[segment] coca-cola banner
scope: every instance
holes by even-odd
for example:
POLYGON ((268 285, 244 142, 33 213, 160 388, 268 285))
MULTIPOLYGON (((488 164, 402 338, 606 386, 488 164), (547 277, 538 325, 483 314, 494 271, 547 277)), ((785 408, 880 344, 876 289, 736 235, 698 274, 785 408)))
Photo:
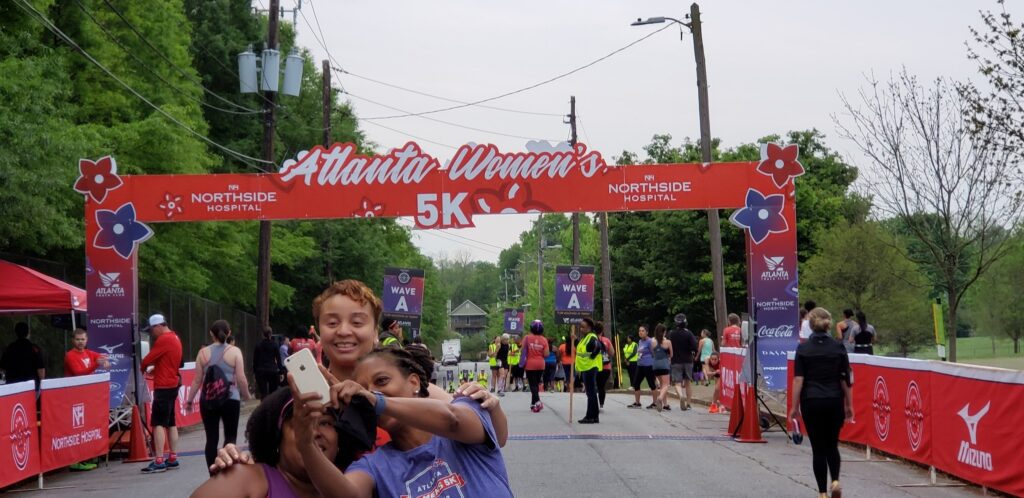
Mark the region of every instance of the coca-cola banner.
POLYGON ((383 312, 382 317, 396 319, 403 329, 410 330, 410 337, 419 337, 424 295, 424 283, 425 272, 421 269, 397 268, 390 267, 385 269, 382 297, 383 312))
POLYGON ((576 266, 560 265, 556 267, 554 298, 554 318, 557 324, 577 324, 594 313, 594 296, 595 270, 593 266, 576 266))
POLYGON ((40 471, 46 472, 105 454, 108 448, 109 374, 103 373, 84 376, 49 379, 41 381, 40 404, 41 419, 40 434, 40 471))
MULTIPOLYGON (((761 360, 768 388, 781 389, 785 386, 785 353, 796 347, 797 299, 795 179, 803 174, 796 145, 765 144, 759 161, 722 163, 638 165, 609 165, 601 154, 579 143, 571 149, 542 152, 503 152, 491 144, 463 145, 449 158, 434 158, 412 142, 378 155, 362 155, 355 144, 315 146, 284 162, 276 173, 252 174, 119 176, 114 158, 81 159, 74 190, 85 196, 86 254, 91 270, 86 286, 90 296, 90 331, 105 328, 100 345, 113 359, 111 404, 120 403, 130 361, 133 322, 137 324, 135 272, 136 248, 153 234, 147 223, 203 221, 387 217, 412 216, 418 228, 457 228, 474 226, 475 215, 518 213, 733 209, 732 223, 745 230, 748 252, 748 311, 757 318, 761 360), (92 299, 103 296, 98 308, 92 299)), ((556 285, 556 305, 573 315, 560 314, 559 323, 577 322, 585 311, 582 298, 593 297, 592 280, 586 292, 571 278, 556 285)))
POLYGON ((38 442, 38 431, 36 425, 36 397, 34 380, 10 384, 0 385, 0 438, 0 489, 39 473, 40 452, 38 442))
POLYGON ((868 445, 925 465, 929 465, 968 481, 1018 496, 1024 496, 1024 455, 1016 443, 1024 439, 1024 372, 942 362, 852 354, 850 360, 853 373, 853 419, 846 422, 840 436, 842 440, 868 445))
POLYGON ((733 400, 738 388, 740 376, 746 356, 747 352, 746 348, 722 347, 720 353, 720 369, 721 403, 727 407, 732 407, 733 400))
MULTIPOLYGON (((177 427, 186 427, 198 424, 202 422, 201 415, 199 409, 199 397, 198 395, 193 399, 192 406, 188 407, 186 403, 192 384, 197 373, 194 362, 187 362, 179 371, 182 384, 179 388, 177 397, 175 401, 175 421, 177 427)), ((144 413, 145 419, 149 424, 151 413, 151 402, 144 403, 144 413)), ((153 378, 147 378, 146 381, 150 391, 154 391, 153 378)))
POLYGON ((503 312, 504 322, 504 331, 511 334, 523 334, 524 322, 524 310, 520 309, 505 308, 503 312))

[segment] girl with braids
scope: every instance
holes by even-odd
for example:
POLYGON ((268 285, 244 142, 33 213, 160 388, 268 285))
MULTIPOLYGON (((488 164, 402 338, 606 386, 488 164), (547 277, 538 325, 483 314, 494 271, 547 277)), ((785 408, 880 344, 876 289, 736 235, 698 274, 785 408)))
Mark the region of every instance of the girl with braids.
MULTIPOLYGON (((328 360, 329 370, 324 369, 325 377, 341 381, 354 379, 354 372, 359 361, 375 349, 378 343, 377 328, 382 309, 382 303, 372 290, 362 282, 357 280, 335 281, 313 301, 312 312, 321 334, 320 342, 322 354, 328 360)), ((507 437, 507 425, 498 400, 474 383, 461 386, 458 394, 464 394, 481 403, 484 409, 489 411, 494 418, 500 445, 504 445, 507 437)), ((233 444, 229 444, 218 452, 210 471, 215 472, 231 466, 236 462, 252 463, 251 455, 241 451, 233 444)), ((430 397, 446 402, 451 401, 451 395, 434 384, 423 384, 430 397)), ((388 438, 387 431, 378 431, 378 444, 384 444, 388 438)))
POLYGON ((351 497, 420 496, 432 492, 447 496, 442 490, 457 488, 459 496, 511 497, 512 493, 491 415, 473 400, 460 395, 450 402, 429 398, 427 386, 433 362, 419 350, 377 349, 361 359, 354 373, 355 380, 339 381, 325 371, 331 386, 330 403, 320 403, 317 393, 300 394, 290 374, 289 381, 295 401, 295 417, 298 421, 296 438, 308 473, 319 491, 326 496, 351 497), (342 473, 315 443, 316 425, 321 415, 331 408, 343 408, 360 396, 373 405, 380 425, 392 436, 390 442, 353 463, 342 473))

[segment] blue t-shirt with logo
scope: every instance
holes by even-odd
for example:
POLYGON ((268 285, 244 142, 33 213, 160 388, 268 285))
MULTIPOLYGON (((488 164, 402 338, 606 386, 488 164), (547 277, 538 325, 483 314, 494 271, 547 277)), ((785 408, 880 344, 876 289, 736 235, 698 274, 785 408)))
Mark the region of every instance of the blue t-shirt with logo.
POLYGON ((653 353, 654 342, 652 338, 647 338, 638 341, 638 346, 637 350, 638 354, 638 359, 637 366, 653 366, 654 362, 653 353))
POLYGON ((471 408, 480 417, 489 441, 482 444, 466 444, 435 436, 427 443, 407 451, 401 451, 390 443, 363 457, 349 466, 346 473, 361 472, 368 474, 374 480, 378 497, 432 498, 513 497, 508 476, 489 413, 480 408, 479 403, 463 396, 451 401, 471 408))

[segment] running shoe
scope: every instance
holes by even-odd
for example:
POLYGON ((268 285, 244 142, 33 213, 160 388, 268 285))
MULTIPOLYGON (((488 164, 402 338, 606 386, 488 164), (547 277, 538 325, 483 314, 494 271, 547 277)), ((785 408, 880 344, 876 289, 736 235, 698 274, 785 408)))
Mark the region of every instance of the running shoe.
POLYGON ((712 403, 709 408, 708 413, 712 414, 719 413, 718 404, 716 403, 712 403))
POLYGON ((639 403, 634 403, 626 406, 628 407, 626 408, 635 409, 642 408, 642 405, 639 403))
POLYGON ((664 403, 663 408, 664 411, 671 411, 671 407, 668 403, 664 403))
POLYGON ((499 391, 496 396, 503 397, 505 396, 505 392, 503 391, 499 391))
POLYGON ((537 406, 537 412, 540 412, 542 409, 543 411, 544 406, 543 402, 538 402, 536 406, 537 406))
POLYGON ((578 421, 579 424, 595 424, 599 423, 599 419, 595 418, 584 418, 579 420, 578 421))
POLYGON ((167 469, 166 463, 161 463, 157 464, 154 460, 148 466, 141 469, 141 472, 145 474, 152 474, 165 472, 167 469))
POLYGON ((180 462, 176 459, 172 460, 165 460, 165 464, 168 470, 176 469, 180 467, 180 462))
POLYGON ((831 498, 841 498, 842 494, 842 491, 839 480, 833 480, 831 487, 831 498))
POLYGON ((84 471, 90 471, 96 469, 97 465, 93 463, 83 462, 79 462, 81 463, 76 463, 69 466, 69 470, 77 472, 84 471))
POLYGON ((654 409, 658 407, 656 403, 652 403, 645 408, 647 409, 654 409))

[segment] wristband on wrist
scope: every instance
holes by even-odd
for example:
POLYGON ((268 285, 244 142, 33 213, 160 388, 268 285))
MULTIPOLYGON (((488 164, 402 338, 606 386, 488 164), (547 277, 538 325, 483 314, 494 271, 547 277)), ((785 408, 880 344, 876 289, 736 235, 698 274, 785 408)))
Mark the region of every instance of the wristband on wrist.
POLYGON ((386 406, 386 398, 382 393, 374 391, 373 393, 376 397, 375 409, 375 413, 378 417, 384 413, 386 406))

